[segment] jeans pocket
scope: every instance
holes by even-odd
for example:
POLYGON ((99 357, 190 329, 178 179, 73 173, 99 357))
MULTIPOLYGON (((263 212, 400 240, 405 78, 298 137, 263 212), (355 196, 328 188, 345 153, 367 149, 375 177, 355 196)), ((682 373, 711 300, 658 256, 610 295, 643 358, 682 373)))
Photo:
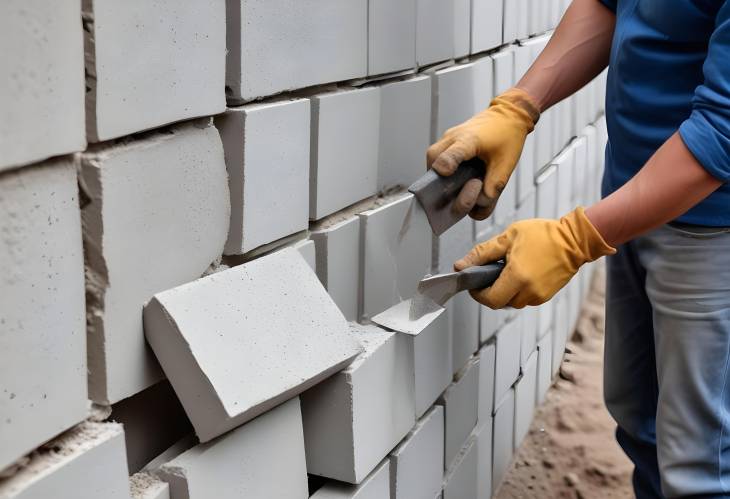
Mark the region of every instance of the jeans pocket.
POLYGON ((680 224, 670 223, 665 225, 666 228, 675 233, 684 237, 699 239, 712 239, 724 236, 725 235, 730 234, 730 227, 719 227, 697 226, 693 226, 685 224, 680 224))

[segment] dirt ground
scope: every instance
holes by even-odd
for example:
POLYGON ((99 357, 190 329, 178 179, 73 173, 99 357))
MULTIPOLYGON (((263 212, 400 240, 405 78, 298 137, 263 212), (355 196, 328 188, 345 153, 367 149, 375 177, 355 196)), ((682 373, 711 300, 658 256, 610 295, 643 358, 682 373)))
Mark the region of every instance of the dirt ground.
POLYGON ((566 355, 558 380, 549 391, 545 404, 538 409, 528 435, 516 455, 506 478, 496 496, 500 499, 535 498, 572 498, 583 499, 606 498, 634 498, 630 484, 632 466, 614 439, 615 424, 606 410, 602 400, 602 373, 604 317, 604 274, 598 271, 566 355))

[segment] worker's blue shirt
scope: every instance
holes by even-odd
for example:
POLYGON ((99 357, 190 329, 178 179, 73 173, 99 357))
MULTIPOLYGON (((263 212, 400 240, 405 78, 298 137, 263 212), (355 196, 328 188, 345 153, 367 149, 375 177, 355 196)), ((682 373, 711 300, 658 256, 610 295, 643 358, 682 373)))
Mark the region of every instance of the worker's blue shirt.
POLYGON ((726 183, 717 191, 678 219, 685 223, 730 227, 730 140, 730 0, 601 0, 607 7, 616 12, 617 19, 610 59, 606 101, 609 142, 606 152, 606 171, 603 184, 604 196, 616 190, 634 176, 660 146, 678 129, 685 144, 702 166, 714 176, 726 183))

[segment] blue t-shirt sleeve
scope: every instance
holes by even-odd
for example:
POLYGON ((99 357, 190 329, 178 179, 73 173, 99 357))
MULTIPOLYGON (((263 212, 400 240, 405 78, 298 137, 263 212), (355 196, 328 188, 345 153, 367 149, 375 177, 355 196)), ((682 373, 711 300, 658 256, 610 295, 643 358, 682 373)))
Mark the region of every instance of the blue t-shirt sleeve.
POLYGON ((616 12, 617 6, 617 1, 619 0, 599 0, 601 3, 614 12, 616 12))
POLYGON ((695 90, 690 117, 681 124, 679 131, 684 143, 703 167, 712 175, 725 182, 730 181, 730 1, 725 1, 717 16, 715 29, 710 39, 707 56, 703 67, 704 83, 695 90))

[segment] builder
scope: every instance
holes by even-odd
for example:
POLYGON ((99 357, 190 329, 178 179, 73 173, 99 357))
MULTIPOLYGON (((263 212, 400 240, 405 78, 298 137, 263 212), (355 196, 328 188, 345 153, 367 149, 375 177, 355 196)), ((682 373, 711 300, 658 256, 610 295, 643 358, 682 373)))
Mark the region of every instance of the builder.
POLYGON ((637 497, 730 497, 730 231, 730 53, 730 0, 574 0, 543 53, 515 88, 494 99, 489 109, 447 132, 428 152, 428 163, 441 174, 450 175, 461 161, 477 155, 489 165, 485 179, 468 182, 459 196, 459 206, 479 220, 488 216, 515 167, 527 134, 532 131, 540 112, 575 92, 610 64, 606 101, 609 138, 603 184, 604 199, 585 210, 580 207, 558 220, 527 220, 513 224, 500 236, 478 245, 454 266, 458 269, 506 258, 507 266, 493 287, 473 292, 474 299, 492 308, 538 305, 550 299, 586 263, 608 255, 605 398, 609 410, 618 423, 617 440, 635 465, 633 483, 637 497))

